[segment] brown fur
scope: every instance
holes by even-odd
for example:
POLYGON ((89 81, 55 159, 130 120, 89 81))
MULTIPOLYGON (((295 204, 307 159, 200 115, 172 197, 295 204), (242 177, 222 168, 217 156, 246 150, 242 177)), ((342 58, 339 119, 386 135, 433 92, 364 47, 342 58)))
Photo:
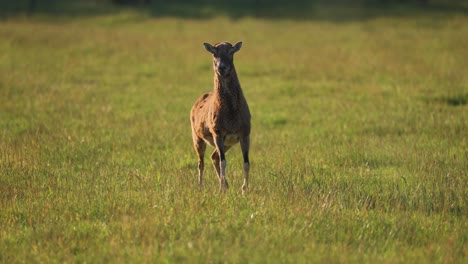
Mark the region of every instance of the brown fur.
POLYGON ((248 156, 250 141, 251 118, 248 105, 242 91, 233 62, 233 54, 239 50, 242 44, 241 41, 233 46, 226 42, 215 44, 214 47, 209 44, 204 43, 206 50, 213 54, 214 82, 214 88, 212 92, 202 95, 195 103, 191 110, 191 121, 193 144, 198 156, 199 184, 201 186, 203 182, 204 162, 204 155, 207 143, 215 148, 211 158, 219 178, 221 189, 227 189, 228 185, 225 173, 226 164, 225 157, 225 152, 232 146, 240 142, 244 160, 244 183, 241 190, 245 191, 248 186, 249 160, 248 156))

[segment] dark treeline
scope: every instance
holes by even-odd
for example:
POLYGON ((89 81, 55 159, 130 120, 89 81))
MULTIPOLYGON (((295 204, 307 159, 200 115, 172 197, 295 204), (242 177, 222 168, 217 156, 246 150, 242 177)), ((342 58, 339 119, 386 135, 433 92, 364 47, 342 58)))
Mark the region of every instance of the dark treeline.
POLYGON ((135 8, 156 17, 161 16, 189 17, 194 18, 206 18, 218 15, 223 15, 233 18, 238 18, 246 16, 259 17, 271 19, 283 18, 296 19, 322 19, 316 11, 324 7, 337 10, 339 14, 330 14, 335 18, 340 17, 344 20, 377 16, 394 11, 401 15, 403 7, 405 15, 419 14, 422 10, 426 12, 452 12, 467 14, 468 6, 465 0, 18 0, 14 1, 8 0, 0 0, 0 17, 6 17, 19 14, 33 14, 38 13, 42 14, 68 16, 86 16, 113 12, 123 8, 135 8), (343 14, 343 10, 349 7, 359 7, 359 14, 347 13, 343 14))
POLYGON ((297 4, 311 2, 345 3, 392 3, 390 2, 399 3, 408 3, 412 2, 423 3, 428 3, 430 0, 350 0, 346 1, 342 0, 332 0, 328 1, 314 0, 254 0, 238 0, 234 1, 230 0, 111 0, 111 2, 117 4, 138 5, 142 5, 154 3, 190 3, 213 4, 228 4, 233 3, 246 5, 247 4, 251 5, 262 4, 292 4, 296 3, 297 4))
POLYGON ((443 1, 439 0, 330 0, 326 1, 322 0, 238 0, 234 1, 230 0, 110 0, 112 3, 122 5, 145 5, 157 3, 161 4, 180 3, 205 4, 228 5, 284 5, 312 3, 347 4, 384 4, 399 3, 401 4, 406 3, 427 4, 431 2, 440 3, 455 4, 464 1, 462 0, 447 0, 443 1))
MULTIPOLYGON (((327 0, 329 1, 321 0, 238 0, 234 1, 230 0, 74 0, 76 1, 64 0, 60 1, 54 0, 23 0, 23 2, 28 1, 28 10, 33 10, 40 5, 46 5, 55 4, 59 2, 82 2, 109 3, 119 5, 131 5, 135 6, 156 5, 186 4, 197 5, 225 5, 229 6, 232 5, 248 7, 257 6, 299 5, 320 4, 343 4, 354 5, 358 4, 362 5, 395 4, 420 4, 425 5, 431 2, 437 3, 456 4, 465 1, 463 0, 386 0, 327 0)), ((8 0, 1 0, 0 2, 4 1, 8 2, 8 0)), ((22 2, 21 0, 13 2, 22 2)))

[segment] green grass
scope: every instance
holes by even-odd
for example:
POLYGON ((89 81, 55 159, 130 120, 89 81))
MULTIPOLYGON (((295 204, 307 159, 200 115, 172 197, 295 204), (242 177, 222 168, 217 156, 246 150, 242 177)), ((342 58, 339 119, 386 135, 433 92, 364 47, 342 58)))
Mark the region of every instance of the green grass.
POLYGON ((240 17, 234 20, 227 16, 200 18, 155 16, 140 10, 118 9, 114 12, 86 16, 58 17, 46 14, 9 16, 0 23, 0 263, 66 262, 275 263, 382 263, 467 263, 468 82, 468 16, 448 10, 419 12, 415 16, 379 15, 363 18, 319 15, 310 19, 240 17), (229 191, 221 194, 213 168, 207 167, 205 189, 198 191, 196 156, 191 144, 189 110, 199 95, 212 89, 211 57, 202 46, 203 42, 215 43, 223 40, 244 41, 243 49, 236 55, 236 67, 252 112, 251 187, 248 195, 241 195, 242 160, 238 146, 227 153, 229 191))

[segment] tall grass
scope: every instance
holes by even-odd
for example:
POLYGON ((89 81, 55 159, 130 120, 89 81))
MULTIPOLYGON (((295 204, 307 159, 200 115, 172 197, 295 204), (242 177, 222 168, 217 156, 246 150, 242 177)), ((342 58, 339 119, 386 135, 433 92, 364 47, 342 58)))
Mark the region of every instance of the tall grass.
POLYGON ((370 19, 350 18, 347 22, 330 19, 281 19, 244 17, 234 20, 223 16, 200 19, 150 16, 139 10, 124 10, 117 13, 61 18, 41 14, 30 17, 10 17, 0 23, 0 262, 235 262, 239 263, 388 262, 432 262, 465 263, 467 251, 467 120, 468 79, 466 15, 445 11, 436 12, 436 16, 377 16, 370 19), (220 194, 214 170, 208 167, 205 189, 197 190, 196 153, 192 150, 188 115, 190 108, 199 95, 213 88, 211 62, 201 43, 243 40, 244 45, 235 62, 253 116, 251 186, 249 195, 241 195, 242 170, 240 150, 234 147, 227 155, 230 190, 220 194))

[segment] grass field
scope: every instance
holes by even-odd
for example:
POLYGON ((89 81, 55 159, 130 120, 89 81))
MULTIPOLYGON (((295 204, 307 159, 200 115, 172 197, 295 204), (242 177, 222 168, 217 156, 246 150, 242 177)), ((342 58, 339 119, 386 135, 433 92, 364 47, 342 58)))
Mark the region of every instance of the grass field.
POLYGON ((398 7, 391 10, 315 6, 302 10, 301 16, 255 16, 240 13, 215 15, 202 8, 209 15, 198 17, 168 14, 159 16, 141 9, 115 8, 106 13, 63 15, 42 12, 28 16, 16 13, 0 19, 0 263, 141 263, 318 263, 466 263, 468 251, 468 48, 468 15, 453 9, 398 7), (197 189, 197 162, 191 139, 189 111, 198 96, 212 89, 211 57, 203 48, 202 42, 216 43, 223 40, 244 42, 242 49, 236 56, 237 71, 252 113, 251 186, 248 195, 241 195, 242 159, 239 146, 227 152, 227 174, 231 189, 222 194, 213 168, 207 167, 204 190, 197 189))

